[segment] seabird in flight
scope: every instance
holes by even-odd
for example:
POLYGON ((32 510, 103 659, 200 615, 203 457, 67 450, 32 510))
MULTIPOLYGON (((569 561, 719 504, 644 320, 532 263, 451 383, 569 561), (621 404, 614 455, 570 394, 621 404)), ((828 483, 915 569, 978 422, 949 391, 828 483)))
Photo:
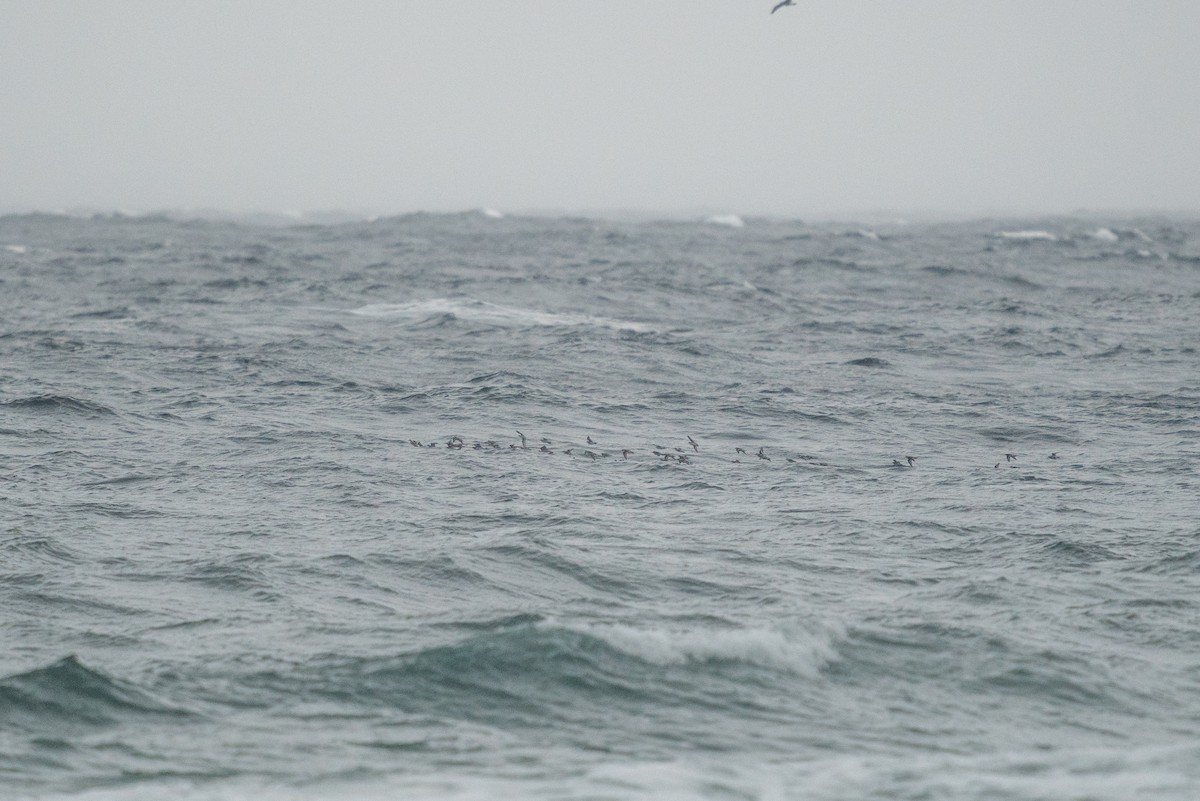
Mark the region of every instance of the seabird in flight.
POLYGON ((771 14, 773 14, 781 8, 787 6, 794 6, 795 4, 794 0, 783 0, 772 8, 771 14))

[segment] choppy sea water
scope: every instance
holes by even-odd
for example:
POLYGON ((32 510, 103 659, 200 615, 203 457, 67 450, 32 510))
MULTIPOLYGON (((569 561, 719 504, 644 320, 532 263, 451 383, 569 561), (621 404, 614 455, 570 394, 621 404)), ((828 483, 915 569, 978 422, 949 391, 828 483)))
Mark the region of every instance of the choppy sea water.
POLYGON ((80 799, 1197 799, 1200 784, 1200 223, 1172 220, 1030 220, 874 227, 765 220, 655 223, 461 214, 291 227, 149 218, 0 217, 0 797, 80 799))

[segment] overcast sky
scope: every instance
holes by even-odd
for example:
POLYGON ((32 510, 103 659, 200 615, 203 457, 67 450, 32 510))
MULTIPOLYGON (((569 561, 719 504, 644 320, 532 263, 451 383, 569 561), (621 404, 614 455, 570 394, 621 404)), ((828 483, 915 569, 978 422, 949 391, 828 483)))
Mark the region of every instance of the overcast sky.
POLYGON ((0 0, 0 209, 211 207, 238 211, 347 209, 392 213, 424 209, 717 210, 746 214, 818 214, 852 210, 1045 212, 1081 209, 1200 209, 1200 3, 1196 0, 801 0, 771 16, 772 0, 108 0, 0 0))

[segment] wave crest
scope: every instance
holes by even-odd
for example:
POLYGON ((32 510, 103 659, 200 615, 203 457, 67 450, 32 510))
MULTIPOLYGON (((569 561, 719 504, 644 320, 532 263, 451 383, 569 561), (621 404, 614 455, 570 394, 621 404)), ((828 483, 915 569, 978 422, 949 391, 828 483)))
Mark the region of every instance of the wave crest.
POLYGON ((814 678, 822 668, 837 658, 832 632, 799 630, 789 631, 763 628, 711 629, 655 629, 614 624, 588 626, 579 630, 603 641, 612 648, 647 663, 664 666, 728 662, 748 664, 814 678))

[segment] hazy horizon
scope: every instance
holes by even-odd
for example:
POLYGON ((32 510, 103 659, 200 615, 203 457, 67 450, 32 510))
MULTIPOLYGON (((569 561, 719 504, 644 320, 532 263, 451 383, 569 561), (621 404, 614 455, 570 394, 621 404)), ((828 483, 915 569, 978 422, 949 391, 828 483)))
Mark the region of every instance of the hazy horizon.
POLYGON ((1176 0, 1139 4, 1119 0, 958 4, 945 0, 890 3, 802 1, 771 15, 771 1, 568 4, 540 0, 438 3, 215 2, 193 7, 134 0, 110 7, 58 0, 33 5, 0 0, 0 100, 8 115, 0 134, 0 213, 78 209, 153 211, 218 210, 235 214, 395 214, 493 207, 504 212, 626 213, 673 216, 708 213, 820 219, 888 215, 941 218, 1094 214, 1194 214, 1200 211, 1200 83, 1200 55, 1189 39, 1200 26, 1200 6, 1176 0))

